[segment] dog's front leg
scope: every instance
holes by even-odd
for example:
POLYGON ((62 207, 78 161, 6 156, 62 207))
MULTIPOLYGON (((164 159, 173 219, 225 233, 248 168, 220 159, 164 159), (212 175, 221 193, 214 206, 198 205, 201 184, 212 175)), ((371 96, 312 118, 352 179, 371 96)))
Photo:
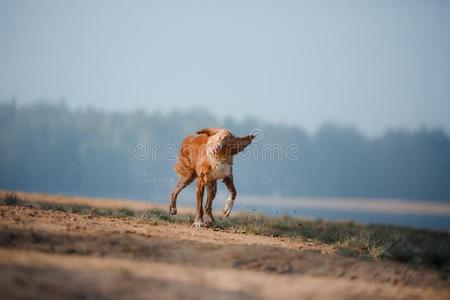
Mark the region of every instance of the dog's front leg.
POLYGON ((205 186, 203 180, 199 177, 197 180, 196 201, 196 216, 193 225, 194 226, 198 228, 203 227, 205 224, 203 218, 203 203, 204 188, 205 186))
POLYGON ((228 217, 230 214, 233 207, 236 196, 237 195, 232 176, 231 176, 224 178, 223 182, 224 182, 230 194, 231 195, 227 198, 225 206, 223 212, 226 217, 228 217))
POLYGON ((206 225, 210 226, 211 225, 215 222, 212 213, 212 204, 216 194, 217 190, 217 183, 218 182, 214 181, 207 184, 207 198, 205 208, 205 215, 206 225))

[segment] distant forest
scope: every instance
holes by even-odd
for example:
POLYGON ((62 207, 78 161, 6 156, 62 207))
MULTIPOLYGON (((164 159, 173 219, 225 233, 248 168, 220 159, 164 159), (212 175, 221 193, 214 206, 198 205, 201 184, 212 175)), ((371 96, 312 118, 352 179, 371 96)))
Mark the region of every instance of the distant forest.
POLYGON ((450 139, 443 130, 432 130, 423 128, 413 132, 402 130, 389 130, 381 137, 367 138, 355 129, 332 124, 325 124, 313 135, 308 134, 300 128, 273 124, 253 119, 238 121, 231 119, 217 119, 208 112, 197 110, 164 114, 139 111, 127 113, 106 112, 90 109, 71 110, 63 104, 42 103, 25 106, 2 102, 0 108, 0 188, 5 189, 112 197, 124 197, 165 201, 170 190, 177 180, 172 170, 176 148, 185 136, 205 127, 227 127, 237 135, 245 135, 255 128, 261 134, 260 138, 235 160, 234 171, 238 193, 250 195, 394 198, 450 201, 450 139), (298 149, 288 157, 284 151, 293 144, 298 149))

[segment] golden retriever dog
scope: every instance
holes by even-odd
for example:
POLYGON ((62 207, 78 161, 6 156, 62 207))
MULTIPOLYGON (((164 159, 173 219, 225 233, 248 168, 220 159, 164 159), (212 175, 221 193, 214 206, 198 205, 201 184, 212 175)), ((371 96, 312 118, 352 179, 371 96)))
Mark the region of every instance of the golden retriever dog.
POLYGON ((185 138, 181 145, 178 158, 174 168, 179 178, 179 181, 171 193, 170 198, 169 213, 175 215, 177 211, 176 205, 177 197, 181 190, 197 179, 196 198, 196 215, 193 226, 198 227, 206 227, 211 225, 215 222, 212 213, 212 203, 215 197, 217 189, 217 180, 223 180, 230 194, 226 201, 223 213, 227 218, 230 214, 237 194, 233 181, 232 169, 233 163, 233 156, 244 150, 252 141, 256 137, 252 135, 241 137, 235 137, 229 130, 220 128, 206 128, 198 131, 196 135, 192 135, 185 138), (206 224, 204 220, 203 201, 205 186, 207 189, 207 197, 205 207, 205 213, 206 224))

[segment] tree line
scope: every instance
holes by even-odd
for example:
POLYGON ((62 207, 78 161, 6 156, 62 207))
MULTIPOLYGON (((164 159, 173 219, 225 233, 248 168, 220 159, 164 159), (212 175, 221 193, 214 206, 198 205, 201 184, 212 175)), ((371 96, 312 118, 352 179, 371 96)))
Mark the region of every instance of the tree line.
POLYGON ((237 135, 249 134, 252 130, 259 135, 255 143, 237 158, 234 167, 237 187, 240 194, 282 196, 355 197, 416 199, 442 201, 450 201, 450 139, 443 130, 422 128, 415 131, 389 130, 379 137, 369 139, 354 128, 325 123, 315 134, 308 134, 300 128, 274 124, 255 119, 235 120, 231 118, 218 119, 206 111, 196 110, 164 114, 139 111, 124 113, 99 111, 94 109, 69 109, 63 104, 38 103, 26 106, 19 106, 13 102, 2 102, 0 108, 0 188, 5 189, 112 197, 123 197, 166 201, 167 195, 177 180, 172 169, 179 144, 185 136, 205 127, 228 127, 237 135))

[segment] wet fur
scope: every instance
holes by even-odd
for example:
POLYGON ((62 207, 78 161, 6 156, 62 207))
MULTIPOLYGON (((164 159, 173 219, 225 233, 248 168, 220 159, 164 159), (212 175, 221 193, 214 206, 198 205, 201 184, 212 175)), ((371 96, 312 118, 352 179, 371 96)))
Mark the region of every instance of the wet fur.
POLYGON ((241 137, 235 137, 228 129, 214 128, 206 128, 197 132, 197 134, 186 137, 183 141, 181 145, 177 161, 174 168, 180 180, 171 192, 170 199, 169 211, 172 215, 177 213, 176 203, 177 197, 181 190, 197 179, 196 200, 196 217, 193 225, 197 227, 207 226, 215 222, 212 213, 212 203, 215 197, 217 189, 217 180, 223 180, 230 194, 226 202, 224 213, 227 218, 231 212, 237 193, 234 185, 232 172, 233 160, 233 156, 237 154, 248 146, 255 137, 252 135, 241 137), (207 189, 207 198, 204 210, 203 207, 203 199, 205 188, 207 189), (204 211, 205 211, 206 224, 204 221, 204 211))

